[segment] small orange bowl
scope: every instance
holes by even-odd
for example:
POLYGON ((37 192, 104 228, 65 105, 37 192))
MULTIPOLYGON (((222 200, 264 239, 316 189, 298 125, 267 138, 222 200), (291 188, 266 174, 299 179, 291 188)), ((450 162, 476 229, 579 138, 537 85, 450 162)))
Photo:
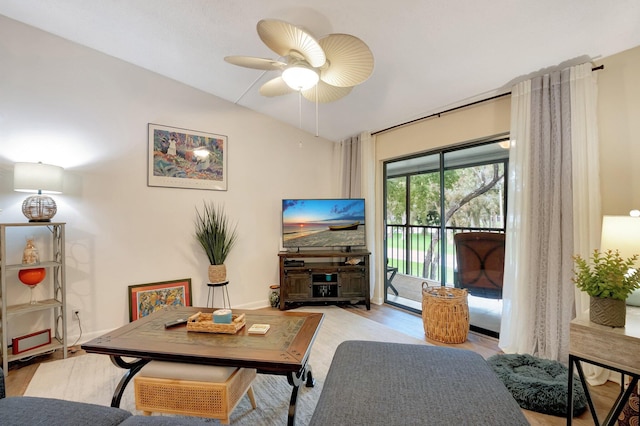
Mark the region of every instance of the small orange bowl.
POLYGON ((45 268, 36 268, 32 269, 19 270, 18 277, 21 282, 26 285, 33 286, 38 284, 43 281, 46 275, 46 271, 45 268))

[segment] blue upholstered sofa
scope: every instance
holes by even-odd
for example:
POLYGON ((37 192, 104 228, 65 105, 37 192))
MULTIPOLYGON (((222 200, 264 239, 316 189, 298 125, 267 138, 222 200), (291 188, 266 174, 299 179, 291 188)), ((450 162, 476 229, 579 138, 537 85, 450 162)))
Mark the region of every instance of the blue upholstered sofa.
MULTIPOLYGON (((487 363, 479 354, 466 350, 433 346, 363 341, 348 341, 340 344, 337 348, 311 421, 310 426, 340 426, 357 424, 376 425, 417 425, 525 426, 529 424, 515 400, 487 363)), ((45 398, 25 397, 5 397, 4 376, 0 378, 0 426, 41 425, 53 426, 154 425, 205 425, 204 419, 179 417, 137 416, 117 408, 45 398)))
POLYGON ((130 412, 117 408, 85 403, 60 400, 51 398, 29 397, 22 396, 14 397, 6 397, 4 374, 0 368, 0 425, 7 426, 41 425, 54 426, 110 426, 121 425, 125 426, 142 425, 153 425, 162 426, 177 425, 192 426, 209 424, 204 419, 180 417, 156 416, 134 416, 130 412))

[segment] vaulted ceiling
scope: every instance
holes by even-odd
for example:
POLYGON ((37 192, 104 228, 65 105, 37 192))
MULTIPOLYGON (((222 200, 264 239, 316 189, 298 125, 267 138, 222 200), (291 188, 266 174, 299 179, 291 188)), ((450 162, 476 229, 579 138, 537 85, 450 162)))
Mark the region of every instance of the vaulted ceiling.
POLYGON ((640 0, 490 0, 346 0, 0 0, 0 14, 110 55, 298 127, 312 133, 316 131, 315 104, 300 98, 297 94, 267 98, 259 95, 259 86, 276 75, 276 71, 265 72, 233 66, 222 59, 227 55, 246 55, 277 59, 277 55, 264 45, 256 32, 256 23, 263 18, 281 19, 302 27, 319 38, 330 33, 345 33, 357 36, 368 44, 375 58, 375 68, 371 77, 339 101, 318 105, 319 136, 336 141, 363 131, 376 131, 467 102, 507 91, 518 78, 554 67, 601 58, 640 45, 640 0))

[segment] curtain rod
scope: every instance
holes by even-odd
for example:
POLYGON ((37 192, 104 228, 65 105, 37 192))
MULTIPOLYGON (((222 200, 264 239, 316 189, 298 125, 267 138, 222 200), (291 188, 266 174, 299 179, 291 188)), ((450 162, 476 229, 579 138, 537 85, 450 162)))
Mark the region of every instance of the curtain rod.
POLYGON ((491 97, 455 107, 436 113, 399 124, 377 131, 371 133, 371 135, 375 135, 381 133, 400 127, 431 118, 436 117, 440 117, 441 115, 481 103, 500 98, 511 94, 511 91, 505 93, 491 97))
MULTIPOLYGON (((511 95, 511 91, 505 93, 469 103, 455 107, 436 113, 396 125, 380 130, 371 133, 371 135, 375 135, 400 127, 431 118, 435 117, 439 117, 444 114, 481 103, 489 101, 503 97, 509 95, 511 95)), ((592 68, 592 71, 595 71, 604 69, 604 65, 600 65, 592 68)))

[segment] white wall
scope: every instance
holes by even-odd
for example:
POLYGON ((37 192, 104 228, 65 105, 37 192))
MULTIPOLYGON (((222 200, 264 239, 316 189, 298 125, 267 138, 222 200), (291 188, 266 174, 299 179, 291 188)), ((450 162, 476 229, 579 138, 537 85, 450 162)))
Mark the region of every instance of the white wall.
POLYGON ((505 96, 493 100, 477 104, 435 117, 408 125, 399 127, 376 136, 376 152, 378 161, 385 161, 396 158, 454 145, 509 132, 510 120, 510 96, 505 96))
MULTIPOLYGON (((13 163, 20 161, 40 161, 65 167, 64 193, 55 197, 59 211, 53 220, 67 222, 66 248, 68 313, 79 309, 84 332, 83 340, 128 322, 128 285, 191 277, 194 305, 206 304, 207 259, 193 238, 194 210, 206 201, 222 202, 232 219, 238 222, 239 241, 226 263, 230 280, 229 291, 233 308, 268 306, 269 285, 278 281, 281 199, 291 197, 330 197, 337 186, 333 180, 337 173, 332 161, 334 143, 299 130, 210 95, 113 58, 0 16, 0 199, 0 222, 25 222, 20 206, 26 195, 12 191, 13 163), (217 191, 147 187, 147 126, 150 122, 228 136, 228 191, 217 191)), ((28 301, 28 290, 11 274, 8 293, 11 303, 28 301)), ((9 338, 37 329, 38 318, 12 323, 7 334, 9 338)), ((19 263, 24 240, 22 235, 11 238, 18 250, 7 253, 8 260, 19 263)), ((70 342, 78 335, 77 323, 68 318, 70 342)), ((43 296, 51 287, 43 282, 36 290, 43 296)), ((167 56, 168 61, 181 59, 167 56)))
POLYGON ((601 59, 598 63, 604 65, 604 69, 598 72, 598 121, 600 148, 600 178, 603 215, 627 215, 631 209, 640 209, 640 168, 637 163, 640 158, 640 46, 601 59))

